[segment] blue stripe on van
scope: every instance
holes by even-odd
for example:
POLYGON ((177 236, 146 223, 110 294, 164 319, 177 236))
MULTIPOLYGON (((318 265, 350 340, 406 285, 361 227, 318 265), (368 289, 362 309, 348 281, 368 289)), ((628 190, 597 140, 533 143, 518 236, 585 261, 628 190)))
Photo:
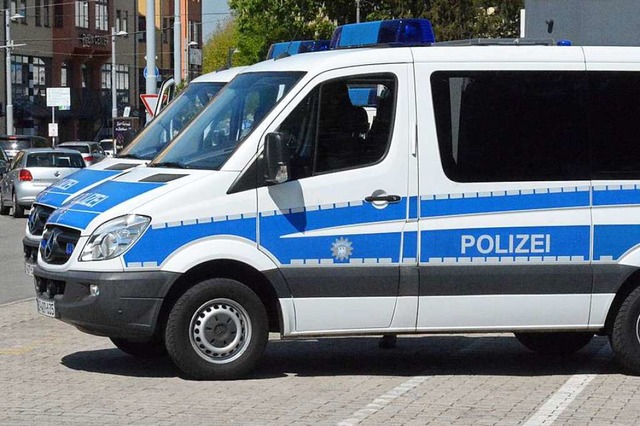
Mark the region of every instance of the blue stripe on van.
POLYGON ((455 262, 491 259, 495 260, 534 261, 588 261, 590 245, 590 226, 541 226, 537 227, 483 228, 424 231, 421 234, 421 262, 455 262))
POLYGON ((85 229, 90 222, 98 215, 126 201, 164 185, 161 183, 137 183, 127 182, 107 181, 93 188, 89 191, 80 194, 72 199, 62 207, 54 211, 48 220, 48 224, 55 224, 63 226, 68 226, 79 229, 85 229))
POLYGON ((37 196, 35 203, 55 208, 60 207, 69 196, 101 181, 109 179, 122 173, 122 171, 99 170, 85 169, 81 169, 52 184, 37 196))
POLYGON ((561 192, 538 192, 521 190, 514 194, 509 193, 504 191, 484 194, 480 193, 449 195, 445 195, 441 198, 435 196, 423 197, 421 203, 421 217, 432 217, 484 213, 518 211, 580 207, 590 207, 590 194, 588 190, 580 191, 575 188, 566 188, 561 192))
POLYGON ((599 261, 610 261, 617 260, 629 250, 640 244, 640 225, 594 225, 594 260, 599 261))
POLYGON ((593 206, 627 205, 640 204, 640 189, 635 188, 625 189, 618 185, 617 187, 610 187, 606 189, 594 189, 593 194, 593 206))

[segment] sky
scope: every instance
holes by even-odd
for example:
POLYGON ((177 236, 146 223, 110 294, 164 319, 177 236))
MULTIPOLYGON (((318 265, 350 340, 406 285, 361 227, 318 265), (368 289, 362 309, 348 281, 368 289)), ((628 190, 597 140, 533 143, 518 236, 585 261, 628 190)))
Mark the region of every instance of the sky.
POLYGON ((228 17, 229 9, 227 4, 227 0, 202 0, 202 15, 203 41, 206 43, 211 34, 216 28, 217 23, 221 20, 223 20, 228 17))

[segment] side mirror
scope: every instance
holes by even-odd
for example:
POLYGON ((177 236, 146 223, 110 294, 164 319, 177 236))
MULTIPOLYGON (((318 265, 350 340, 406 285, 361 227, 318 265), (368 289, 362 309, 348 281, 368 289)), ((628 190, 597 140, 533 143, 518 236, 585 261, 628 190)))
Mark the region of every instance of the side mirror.
POLYGON ((0 159, 0 177, 1 177, 6 173, 8 164, 7 163, 5 160, 0 159))
POLYGON ((290 166, 289 162, 290 154, 287 144, 288 138, 282 133, 273 132, 266 135, 263 154, 264 162, 264 177, 266 182, 274 184, 278 184, 283 183, 289 180, 289 176, 290 166))

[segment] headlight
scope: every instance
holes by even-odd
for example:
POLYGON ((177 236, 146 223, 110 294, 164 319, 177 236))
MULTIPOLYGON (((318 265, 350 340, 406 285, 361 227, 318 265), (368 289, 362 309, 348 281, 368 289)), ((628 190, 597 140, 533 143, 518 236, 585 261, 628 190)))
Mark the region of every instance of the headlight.
POLYGON ((113 219, 103 224, 96 229, 87 242, 80 256, 80 261, 86 261, 105 260, 117 257, 133 245, 146 229, 151 221, 150 217, 135 215, 128 215, 113 219))

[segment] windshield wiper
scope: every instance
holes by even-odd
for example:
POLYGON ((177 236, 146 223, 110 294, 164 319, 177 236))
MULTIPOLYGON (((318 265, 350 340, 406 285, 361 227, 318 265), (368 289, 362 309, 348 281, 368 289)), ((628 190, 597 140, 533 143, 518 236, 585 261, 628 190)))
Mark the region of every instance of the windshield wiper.
POLYGON ((154 163, 149 165, 149 167, 159 167, 174 168, 187 169, 190 167, 189 166, 180 162, 161 162, 157 163, 154 163))
POLYGON ((145 159, 137 155, 133 154, 125 154, 123 155, 116 155, 117 158, 121 158, 136 159, 145 159))

